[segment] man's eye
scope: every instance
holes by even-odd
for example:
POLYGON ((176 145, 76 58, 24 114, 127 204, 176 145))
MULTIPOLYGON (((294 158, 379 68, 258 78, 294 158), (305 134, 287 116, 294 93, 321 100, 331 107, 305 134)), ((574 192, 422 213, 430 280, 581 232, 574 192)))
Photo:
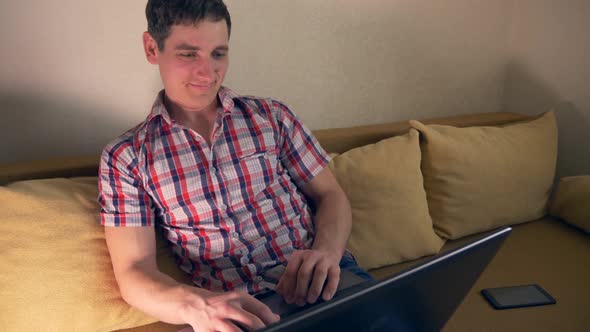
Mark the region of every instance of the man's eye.
POLYGON ((179 54, 181 57, 190 58, 195 57, 195 54, 193 53, 181 53, 179 54))
POLYGON ((213 53, 213 57, 218 59, 222 58, 226 56, 226 53, 220 52, 215 52, 217 53, 213 53))

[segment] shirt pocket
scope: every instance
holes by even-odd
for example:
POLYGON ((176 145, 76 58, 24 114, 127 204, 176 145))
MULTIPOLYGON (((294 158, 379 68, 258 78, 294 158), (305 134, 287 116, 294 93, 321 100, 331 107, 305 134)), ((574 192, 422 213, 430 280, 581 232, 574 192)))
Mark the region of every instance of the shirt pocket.
POLYGON ((224 175, 233 204, 238 209, 244 205, 249 204, 258 200, 258 196, 264 193, 276 180, 279 164, 278 156, 274 150, 257 150, 255 151, 249 151, 237 156, 233 160, 233 162, 226 164, 224 168, 224 175))

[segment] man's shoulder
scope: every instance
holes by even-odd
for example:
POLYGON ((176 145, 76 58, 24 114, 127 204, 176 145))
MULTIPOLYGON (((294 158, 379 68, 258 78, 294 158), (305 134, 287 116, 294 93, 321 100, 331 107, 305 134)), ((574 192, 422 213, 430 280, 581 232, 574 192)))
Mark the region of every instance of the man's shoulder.
POLYGON ((249 95, 241 96, 240 97, 243 102, 258 108, 273 109, 281 108, 287 106, 283 102, 277 99, 269 97, 265 97, 249 95))
POLYGON ((265 97, 249 95, 243 95, 245 96, 240 96, 234 99, 236 102, 236 106, 243 112, 254 113, 259 114, 275 121, 280 118, 281 113, 287 112, 291 112, 287 105, 281 101, 277 99, 269 97, 265 97))
POLYGON ((275 112, 287 107, 284 103, 274 98, 260 96, 250 95, 241 95, 229 88, 223 86, 223 96, 230 97, 233 101, 235 106, 239 109, 243 111, 253 111, 259 113, 266 113, 275 112))
POLYGON ((126 159, 135 159, 137 152, 142 144, 141 141, 144 136, 147 129, 147 121, 144 121, 113 139, 105 146, 102 152, 103 157, 115 157, 119 159, 123 158, 126 159))
POLYGON ((155 133, 159 132, 163 124, 171 121, 163 118, 168 116, 163 105, 163 100, 165 91, 161 90, 157 95, 151 107, 151 111, 143 121, 110 141, 103 149, 103 156, 113 156, 117 157, 121 155, 129 157, 136 155, 144 144, 144 141, 155 133))

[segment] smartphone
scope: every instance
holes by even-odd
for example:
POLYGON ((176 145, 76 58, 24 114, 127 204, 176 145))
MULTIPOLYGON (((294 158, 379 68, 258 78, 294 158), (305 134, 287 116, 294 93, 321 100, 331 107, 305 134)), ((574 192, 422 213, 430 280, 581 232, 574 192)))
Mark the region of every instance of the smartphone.
POLYGON ((537 284, 532 284, 528 285, 523 285, 504 287, 482 289, 481 293, 492 306, 496 309, 506 309, 522 307, 538 306, 543 305, 554 304, 557 302, 550 294, 537 284))

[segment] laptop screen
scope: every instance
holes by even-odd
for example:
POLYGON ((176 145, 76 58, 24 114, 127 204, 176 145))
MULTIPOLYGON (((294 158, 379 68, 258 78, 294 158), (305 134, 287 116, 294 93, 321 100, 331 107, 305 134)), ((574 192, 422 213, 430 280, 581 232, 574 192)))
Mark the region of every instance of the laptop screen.
POLYGON ((329 331, 333 330, 354 331, 440 331, 498 250, 512 229, 505 227, 491 234, 446 253, 434 257, 418 265, 378 282, 374 282, 355 287, 350 291, 343 291, 328 302, 320 303, 282 319, 277 323, 268 326, 260 331, 329 331))

